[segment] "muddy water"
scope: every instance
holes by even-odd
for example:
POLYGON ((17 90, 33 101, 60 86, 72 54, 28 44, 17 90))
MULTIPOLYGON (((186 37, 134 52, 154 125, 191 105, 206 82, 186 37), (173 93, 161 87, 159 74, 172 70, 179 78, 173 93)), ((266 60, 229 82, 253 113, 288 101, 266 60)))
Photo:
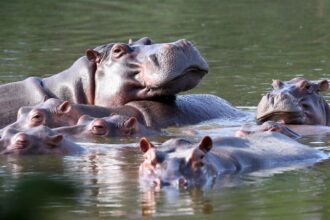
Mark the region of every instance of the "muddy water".
MULTIPOLYGON (((53 0, 43 1, 39 0, 33 1, 13 0, 0 3, 0 82, 5 83, 20 80, 30 76, 49 76, 66 68, 88 48, 112 41, 126 41, 130 38, 136 39, 143 36, 148 36, 158 42, 173 41, 184 37, 194 42, 209 62, 210 72, 197 87, 187 93, 208 93, 220 96, 252 114, 262 94, 269 90, 271 79, 287 80, 297 76, 303 76, 313 80, 329 78, 330 34, 330 2, 325 0, 251 1, 240 0, 234 1, 135 1, 95 1, 87 0, 75 1, 53 0)), ((142 158, 136 147, 137 139, 128 140, 110 140, 103 144, 82 143, 92 151, 82 156, 76 157, 3 157, 0 161, 0 195, 11 192, 20 181, 42 174, 52 181, 73 182, 78 189, 78 193, 43 205, 43 211, 46 215, 74 219, 140 218, 146 216, 156 218, 165 217, 179 219, 269 219, 326 219, 329 214, 330 178, 330 163, 325 161, 312 167, 235 176, 225 176, 212 189, 206 190, 195 189, 187 190, 166 189, 158 190, 146 190, 139 184, 137 176, 137 167, 142 158)), ((243 123, 232 121, 214 121, 205 124, 192 127, 197 133, 196 140, 201 134, 221 135, 221 127, 243 123)), ((302 141, 314 147, 329 149, 330 137, 311 137, 302 141)), ((158 141, 164 140, 172 136, 186 136, 188 128, 176 129, 170 128, 168 137, 158 137, 158 141)))

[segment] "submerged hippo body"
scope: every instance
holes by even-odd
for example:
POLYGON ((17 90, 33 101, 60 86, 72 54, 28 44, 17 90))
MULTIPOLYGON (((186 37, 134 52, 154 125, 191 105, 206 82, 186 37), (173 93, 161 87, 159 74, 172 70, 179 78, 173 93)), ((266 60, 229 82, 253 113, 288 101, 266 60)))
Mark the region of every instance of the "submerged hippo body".
POLYGON ((76 124, 81 115, 89 115, 93 117, 105 117, 114 114, 118 114, 130 117, 135 117, 139 123, 153 129, 159 129, 171 126, 179 126, 195 124, 204 121, 218 118, 221 119, 237 119, 248 115, 237 109, 226 101, 216 96, 196 94, 194 95, 185 95, 177 96, 175 100, 169 100, 166 102, 148 100, 142 101, 133 101, 119 107, 107 108, 99 106, 76 104, 72 104, 67 101, 62 101, 58 99, 49 99, 42 103, 35 106, 27 107, 21 107, 18 112, 18 116, 17 121, 10 126, 18 129, 32 127, 40 125, 44 125, 50 127, 72 126, 76 124))
POLYGON ((76 125, 72 126, 66 126, 53 129, 58 133, 62 134, 71 139, 82 140, 80 139, 89 140, 93 140, 101 138, 118 137, 135 137, 148 136, 160 134, 160 132, 149 128, 139 123, 135 117, 131 117, 120 115, 112 115, 107 117, 99 118, 94 118, 87 115, 81 116, 76 125))
POLYGON ((165 142, 166 150, 157 149, 145 138, 141 139, 140 144, 141 151, 144 153, 144 160, 140 167, 139 173, 142 180, 158 185, 192 186, 190 185, 202 186, 213 181, 215 177, 225 174, 231 174, 256 171, 257 170, 298 165, 309 165, 327 157, 327 155, 320 151, 301 144, 288 137, 276 132, 270 133, 258 133, 249 135, 245 138, 229 137, 212 140, 209 136, 205 136, 198 144, 194 144, 189 141, 176 139, 165 142), (173 143, 179 145, 168 148, 173 143))
POLYGON ((115 43, 103 45, 98 47, 93 50, 87 50, 86 55, 80 58, 70 67, 62 72, 52 76, 45 78, 30 77, 25 80, 7 84, 0 86, 0 92, 1 96, 0 103, 0 126, 8 124, 14 121, 16 116, 17 110, 22 106, 29 106, 37 104, 41 102, 45 96, 52 98, 57 98, 75 103, 96 105, 108 107, 120 106, 135 100, 141 100, 156 99, 160 97, 173 97, 179 92, 188 90, 196 86, 200 80, 208 71, 208 65, 198 51, 189 41, 181 40, 171 43, 155 44, 148 38, 143 38, 139 40, 128 44, 120 43, 115 43))
POLYGON ((286 82, 274 80, 272 85, 273 89, 271 92, 264 95, 258 105, 257 110, 256 118, 260 123, 269 120, 278 121, 287 124, 321 125, 330 126, 330 110, 328 104, 319 92, 328 91, 329 85, 327 80, 322 80, 318 83, 314 83, 301 77, 298 77, 286 82))
POLYGON ((47 154, 70 155, 79 154, 83 152, 83 148, 67 139, 63 135, 56 132, 47 127, 43 126, 37 126, 39 127, 30 128, 23 131, 19 131, 15 129, 11 128, 6 129, 3 133, 0 140, 0 154, 5 155, 14 155, 47 154))

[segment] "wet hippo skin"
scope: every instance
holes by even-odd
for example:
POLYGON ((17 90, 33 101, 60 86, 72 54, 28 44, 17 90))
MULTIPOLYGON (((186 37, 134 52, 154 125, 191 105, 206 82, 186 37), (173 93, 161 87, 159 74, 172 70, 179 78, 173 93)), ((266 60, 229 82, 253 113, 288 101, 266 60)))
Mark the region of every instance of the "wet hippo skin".
POLYGON ((147 127, 139 123, 135 117, 131 117, 120 115, 113 114, 113 115, 106 117, 100 118, 96 118, 86 115, 81 116, 76 125, 72 126, 66 126, 52 129, 56 132, 62 134, 70 139, 79 140, 79 141, 84 140, 99 140, 100 138, 119 137, 136 137, 157 135, 161 134, 161 132, 147 127))
POLYGON ((322 80, 316 83, 305 79, 300 76, 289 81, 274 80, 272 84, 273 90, 262 97, 262 98, 258 105, 256 116, 257 121, 262 122, 270 120, 281 122, 287 124, 319 125, 330 126, 330 110, 328 104, 320 92, 327 91, 329 87, 329 84, 327 80, 322 80))
POLYGON ((0 139, 0 155, 41 155, 47 154, 68 155, 74 155, 82 153, 84 150, 83 148, 67 139, 61 134, 58 133, 45 126, 40 126, 20 131, 12 128, 5 129, 0 139))
POLYGON ((279 167, 288 167, 298 165, 309 165, 329 157, 321 151, 299 143, 292 139, 278 132, 266 133, 259 132, 254 134, 249 135, 244 138, 232 137, 228 137, 212 139, 207 136, 203 137, 199 143, 194 143, 188 140, 182 139, 171 139, 165 142, 157 148, 145 138, 140 139, 140 148, 144 155, 144 160, 141 164, 139 170, 140 179, 144 182, 148 182, 157 186, 165 186, 169 185, 182 187, 193 186, 203 186, 206 184, 211 184, 215 178, 225 174, 230 174, 252 172, 257 170, 268 169, 279 167))
POLYGON ((204 121, 214 119, 236 119, 240 117, 245 117, 248 115, 234 107, 226 101, 216 96, 203 94, 195 94, 193 95, 182 95, 178 96, 173 100, 168 100, 164 102, 148 100, 149 101, 133 101, 119 107, 106 108, 101 106, 78 104, 73 104, 67 101, 52 98, 34 106, 21 107, 18 112, 17 120, 11 126, 17 129, 26 128, 43 125, 53 128, 53 127, 70 126, 75 125, 81 115, 89 115, 93 117, 105 117, 115 113, 130 117, 135 117, 139 123, 153 129, 159 129, 171 126, 179 126, 195 124, 204 121))
POLYGON ((45 96, 52 98, 57 98, 75 103, 95 105, 107 107, 113 107, 120 106, 132 101, 141 100, 167 99, 176 95, 177 93, 191 89, 197 85, 201 79, 208 71, 208 65, 197 49, 188 40, 180 40, 170 43, 155 44, 148 38, 143 38, 137 41, 128 43, 111 43, 97 47, 93 50, 87 50, 85 55, 74 62, 72 66, 62 72, 46 78, 31 77, 22 81, 1 85, 0 90, 1 97, 0 102, 0 127, 15 121, 17 110, 22 106, 29 106, 41 103, 45 96))

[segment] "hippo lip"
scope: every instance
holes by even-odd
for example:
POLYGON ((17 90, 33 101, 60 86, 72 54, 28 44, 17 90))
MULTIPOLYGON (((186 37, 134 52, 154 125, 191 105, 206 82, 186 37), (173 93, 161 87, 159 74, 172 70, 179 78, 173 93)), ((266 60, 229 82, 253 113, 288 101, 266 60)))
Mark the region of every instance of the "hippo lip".
POLYGON ((257 118, 258 121, 262 123, 263 122, 271 120, 272 121, 284 121, 286 125, 287 124, 302 124, 304 121, 304 115, 301 113, 303 112, 273 112, 269 113, 257 118))
MULTIPOLYGON (((204 75, 208 73, 208 70, 209 69, 198 66, 190 66, 183 70, 181 74, 177 74, 177 76, 162 83, 147 87, 150 89, 160 89, 158 88, 164 89, 169 88, 176 84, 179 84, 176 82, 180 81, 185 82, 183 81, 188 81, 188 80, 197 82, 201 80, 204 75)), ((179 88, 184 91, 193 88, 194 86, 189 87, 187 88, 181 88, 183 87, 179 88)))

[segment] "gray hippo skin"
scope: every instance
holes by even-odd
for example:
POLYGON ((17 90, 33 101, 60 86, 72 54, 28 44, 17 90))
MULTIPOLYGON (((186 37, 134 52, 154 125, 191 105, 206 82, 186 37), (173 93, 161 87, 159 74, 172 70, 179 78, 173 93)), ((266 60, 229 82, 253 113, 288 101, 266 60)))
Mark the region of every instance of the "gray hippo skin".
POLYGON ((151 100, 159 98, 164 99, 175 96, 179 92, 188 90, 196 86, 204 75, 208 72, 208 65, 197 49, 188 40, 180 40, 170 43, 155 44, 148 38, 144 38, 127 44, 123 43, 113 43, 100 46, 92 50, 87 50, 86 55, 80 58, 70 67, 62 72, 46 78, 31 77, 22 81, 1 85, 0 90, 1 97, 0 104, 0 126, 6 125, 14 121, 18 109, 23 106, 29 106, 37 104, 41 102, 45 96, 52 98, 57 98, 75 103, 97 105, 107 107, 121 106, 131 101, 140 100, 151 100))
POLYGON ((298 139, 302 137, 302 135, 289 128, 287 125, 280 123, 272 121, 267 121, 260 125, 250 124, 245 124, 241 126, 239 130, 235 132, 235 136, 238 137, 244 137, 251 134, 261 132, 277 132, 282 133, 282 134, 294 139, 298 139))
POLYGON ((212 183, 216 177, 220 177, 225 174, 230 174, 250 172, 264 169, 268 169, 280 167, 287 167, 297 165, 309 165, 329 157, 325 153, 301 144, 288 137, 276 132, 270 133, 257 133, 249 135, 244 138, 231 137, 221 138, 213 140, 206 135, 198 144, 194 144, 187 140, 173 139, 169 140, 157 149, 145 138, 140 139, 140 148, 144 155, 144 161, 140 164, 139 173, 142 181, 146 181, 157 186, 164 186, 169 185, 182 187, 193 186, 204 186, 212 183))
POLYGON ((273 88, 271 92, 264 95, 258 105, 257 110, 256 118, 258 122, 263 122, 269 120, 281 122, 287 124, 319 125, 330 126, 330 110, 328 104, 320 92, 329 90, 329 85, 327 80, 322 80, 317 83, 314 83, 301 77, 297 77, 289 81, 283 82, 275 79, 272 84, 273 88))
POLYGON ((69 155, 80 154, 85 150, 78 145, 66 139, 63 135, 56 132, 47 127, 43 126, 37 126, 39 127, 30 128, 23 131, 19 131, 15 129, 11 128, 5 129, 0 140, 0 154, 5 155, 29 155, 34 154, 42 155, 46 154, 69 155))
POLYGON ((76 124, 79 118, 83 115, 89 115, 93 117, 105 117, 114 114, 118 114, 130 117, 135 117, 139 123, 156 130, 172 126, 179 126, 195 124, 204 121, 214 119, 234 119, 247 116, 247 114, 242 112, 235 108, 228 102, 216 96, 203 94, 197 94, 193 95, 185 95, 177 96, 175 100, 167 100, 167 102, 155 101, 150 100, 146 101, 133 101, 119 107, 107 108, 98 106, 79 104, 73 104, 67 101, 62 101, 54 98, 48 99, 41 103, 34 106, 21 107, 18 112, 17 121, 10 125, 16 129, 34 127, 42 124, 51 128, 65 126, 72 126, 76 124))
POLYGON ((160 132, 149 128, 139 123, 135 117, 131 117, 120 115, 115 114, 110 116, 101 118, 96 118, 86 115, 81 116, 76 125, 72 126, 68 126, 56 128, 52 129, 56 132, 62 134, 71 139, 80 140, 93 140, 101 138, 118 137, 139 137, 144 136, 159 135, 160 132))

